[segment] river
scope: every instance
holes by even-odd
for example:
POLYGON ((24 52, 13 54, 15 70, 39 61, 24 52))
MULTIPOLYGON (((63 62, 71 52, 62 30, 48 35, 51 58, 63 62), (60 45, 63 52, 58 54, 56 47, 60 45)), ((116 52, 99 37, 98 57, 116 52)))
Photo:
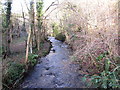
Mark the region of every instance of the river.
POLYGON ((71 54, 72 55, 71 51, 68 47, 68 45, 58 40, 57 40, 53 37, 49 37, 49 39, 52 43, 51 42, 52 46, 50 53, 46 56, 39 59, 39 63, 35 66, 33 71, 31 71, 29 75, 26 77, 21 85, 21 88, 83 88, 84 86, 84 82, 83 84, 81 77, 82 79, 82 75, 78 73, 79 65, 74 63, 73 62, 70 58, 71 54))

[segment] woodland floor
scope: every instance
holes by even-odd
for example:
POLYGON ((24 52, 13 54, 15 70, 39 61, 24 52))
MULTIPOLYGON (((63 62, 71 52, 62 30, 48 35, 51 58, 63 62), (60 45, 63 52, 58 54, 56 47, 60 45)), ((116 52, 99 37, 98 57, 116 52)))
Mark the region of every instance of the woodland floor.
MULTIPOLYGON (((12 44, 11 42, 10 47, 11 53, 9 57, 8 57, 4 60, 3 61, 3 65, 2 63, 3 69, 4 72, 2 73, 4 74, 8 67, 9 63, 14 62, 18 62, 23 63, 23 62, 25 58, 25 40, 22 38, 15 38, 17 39, 13 39, 12 44)), ((25 38, 25 37, 24 36, 24 38, 25 38)))
MULTIPOLYGON (((24 63, 25 57, 25 52, 26 48, 25 50, 26 45, 24 44, 26 44, 25 39, 26 41, 26 37, 19 37, 21 38, 17 38, 13 39, 12 44, 11 42, 10 47, 11 53, 9 57, 7 57, 4 61, 3 59, 2 67, 4 68, 2 68, 4 72, 2 73, 4 74, 8 67, 9 63, 13 62, 24 63)), ((50 42, 45 41, 42 46, 41 48, 40 46, 40 51, 35 53, 39 54, 40 58, 42 56, 45 56, 41 53, 44 53, 45 54, 45 50, 47 52, 49 52, 50 42)))

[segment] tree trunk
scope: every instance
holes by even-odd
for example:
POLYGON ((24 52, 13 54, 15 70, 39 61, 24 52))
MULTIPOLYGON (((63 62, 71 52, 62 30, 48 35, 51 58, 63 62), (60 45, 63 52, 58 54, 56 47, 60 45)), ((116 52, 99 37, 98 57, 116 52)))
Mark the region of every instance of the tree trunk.
POLYGON ((27 41, 26 54, 25 64, 26 62, 27 64, 28 59, 29 47, 31 34, 31 30, 29 30, 27 41))
POLYGON ((31 55, 33 52, 32 48, 33 46, 33 42, 32 44, 33 41, 31 37, 30 42, 30 51, 31 55))
POLYGON ((10 53, 10 41, 11 43, 10 36, 10 24, 11 10, 11 4, 13 3, 8 1, 10 0, 6 1, 7 4, 6 7, 7 5, 5 17, 7 18, 3 19, 2 23, 3 21, 5 24, 4 26, 3 24, 4 31, 3 29, 4 36, 4 40, 5 38, 4 43, 4 47, 3 45, 4 49, 4 56, 8 56, 10 53), (5 20, 5 21, 4 22, 4 20, 5 20))
POLYGON ((7 33, 7 35, 6 48, 7 56, 11 55, 10 54, 10 41, 11 43, 10 38, 10 29, 8 27, 7 31, 6 35, 7 33))
POLYGON ((120 0, 118 3, 118 54, 120 57, 120 0))
POLYGON ((40 50, 40 46, 39 48, 40 44, 40 31, 38 29, 38 33, 37 44, 37 49, 40 50))
POLYGON ((12 24, 10 31, 10 40, 12 43, 12 34, 13 26, 12 24))

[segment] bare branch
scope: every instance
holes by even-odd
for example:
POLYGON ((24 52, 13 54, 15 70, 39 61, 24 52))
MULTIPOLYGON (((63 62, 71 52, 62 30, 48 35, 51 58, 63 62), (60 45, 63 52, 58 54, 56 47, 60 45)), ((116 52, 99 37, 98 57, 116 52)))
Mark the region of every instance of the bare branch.
POLYGON ((51 12, 47 14, 44 18, 45 20, 56 8, 57 10, 57 7, 55 8, 54 9, 50 11, 51 12))
POLYGON ((59 4, 59 1, 57 0, 56 0, 49 5, 51 6, 47 6, 49 7, 45 10, 44 14, 45 13, 50 9, 50 7, 57 5, 59 5, 54 3, 57 1, 58 1, 59 4))
POLYGON ((21 2, 22 13, 23 11, 23 7, 21 2))
POLYGON ((29 9, 27 4, 26 1, 27 0, 24 0, 25 3, 28 10, 29 11, 31 10, 29 9))

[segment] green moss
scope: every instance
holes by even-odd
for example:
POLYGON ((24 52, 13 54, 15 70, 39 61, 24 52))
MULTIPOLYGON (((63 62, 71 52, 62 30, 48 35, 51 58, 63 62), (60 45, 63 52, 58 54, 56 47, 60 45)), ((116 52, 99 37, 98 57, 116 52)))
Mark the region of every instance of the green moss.
POLYGON ((62 41, 63 43, 65 41, 66 37, 64 34, 60 33, 58 34, 57 34, 55 38, 58 40, 62 41))

